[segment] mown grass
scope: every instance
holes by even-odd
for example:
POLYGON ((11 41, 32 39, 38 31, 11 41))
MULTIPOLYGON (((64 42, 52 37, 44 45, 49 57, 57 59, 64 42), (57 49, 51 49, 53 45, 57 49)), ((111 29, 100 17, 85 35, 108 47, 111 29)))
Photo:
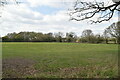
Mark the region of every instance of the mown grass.
MULTIPOLYGON (((13 61, 12 59, 16 58, 16 62, 18 57, 19 58, 26 59, 33 61, 34 61, 34 64, 30 66, 30 67, 32 66, 33 72, 29 72, 33 74, 27 74, 22 75, 23 72, 17 73, 19 74, 15 76, 11 76, 12 72, 14 74, 17 70, 15 69, 11 71, 11 67, 6 69, 5 69, 3 77, 33 77, 52 78, 111 78, 111 77, 113 78, 118 76, 118 45, 114 44, 90 44, 72 43, 29 43, 23 42, 25 43, 3 43, 3 59, 7 59, 13 61)), ((10 65, 16 65, 21 66, 18 64, 18 62, 15 63, 17 64, 9 64, 10 65)), ((25 65, 21 63, 23 66, 25 65)), ((29 70, 28 67, 27 69, 29 70)), ((13 66, 12 68, 14 68, 13 66)))

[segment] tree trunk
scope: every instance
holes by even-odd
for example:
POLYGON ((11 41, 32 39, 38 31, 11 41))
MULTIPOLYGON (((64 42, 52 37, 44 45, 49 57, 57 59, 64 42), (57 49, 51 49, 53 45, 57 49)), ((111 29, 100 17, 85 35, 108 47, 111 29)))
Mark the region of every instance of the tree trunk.
POLYGON ((106 44, 108 44, 108 39, 106 37, 106 44))
POLYGON ((120 44, 120 36, 117 40, 117 44, 120 44))

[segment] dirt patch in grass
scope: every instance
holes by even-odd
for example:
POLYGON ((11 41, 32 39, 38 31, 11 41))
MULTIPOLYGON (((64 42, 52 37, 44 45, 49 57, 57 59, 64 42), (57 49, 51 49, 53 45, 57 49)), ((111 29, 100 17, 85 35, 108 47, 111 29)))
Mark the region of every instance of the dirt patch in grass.
POLYGON ((114 78, 118 78, 116 77, 118 76, 116 71, 117 71, 116 67, 113 65, 99 66, 93 65, 95 66, 89 66, 79 67, 65 68, 61 68, 59 71, 59 73, 60 77, 65 78, 112 78, 110 77, 114 78))
POLYGON ((59 68, 57 72, 50 71, 45 73, 44 72, 38 75, 40 75, 40 76, 44 74, 45 76, 43 77, 47 77, 62 78, 117 78, 118 75, 116 71, 118 70, 113 66, 115 65, 110 66, 112 65, 108 65, 102 66, 94 65, 92 66, 87 66, 73 67, 59 68))
POLYGON ((118 70, 117 65, 112 64, 112 63, 108 65, 90 65, 82 66, 72 67, 54 68, 56 69, 52 68, 48 68, 50 67, 48 66, 45 67, 45 66, 38 69, 35 69, 34 66, 37 62, 34 61, 29 59, 21 58, 12 58, 8 59, 3 59, 3 78, 24 78, 29 77, 36 78, 34 77, 45 78, 117 78, 118 74, 117 72, 118 70))
POLYGON ((36 71, 33 66, 35 63, 35 61, 29 59, 19 58, 12 58, 8 59, 3 59, 2 61, 3 65, 2 66, 3 74, 3 78, 23 78, 25 76, 30 75, 34 76, 36 72, 36 71))

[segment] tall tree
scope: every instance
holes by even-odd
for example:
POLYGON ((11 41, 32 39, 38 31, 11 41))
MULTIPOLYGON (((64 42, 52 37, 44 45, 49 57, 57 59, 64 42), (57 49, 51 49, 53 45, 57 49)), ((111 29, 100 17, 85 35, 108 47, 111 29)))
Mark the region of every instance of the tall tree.
POLYGON ((111 35, 111 36, 116 38, 117 39, 117 43, 119 43, 120 45, 120 20, 119 22, 111 24, 108 28, 106 28, 107 33, 111 35))
POLYGON ((62 42, 62 39, 64 35, 62 32, 57 32, 59 33, 55 33, 54 35, 57 42, 62 42))
POLYGON ((70 33, 66 33, 66 41, 69 42, 75 42, 77 37, 75 33, 73 32, 68 32, 70 33))
POLYGON ((92 39, 93 35, 92 30, 88 29, 87 29, 83 31, 82 34, 82 38, 86 39, 84 40, 90 43, 92 42, 92 39))
POLYGON ((93 35, 92 30, 88 29, 87 29, 83 31, 82 34, 83 37, 89 36, 93 35))

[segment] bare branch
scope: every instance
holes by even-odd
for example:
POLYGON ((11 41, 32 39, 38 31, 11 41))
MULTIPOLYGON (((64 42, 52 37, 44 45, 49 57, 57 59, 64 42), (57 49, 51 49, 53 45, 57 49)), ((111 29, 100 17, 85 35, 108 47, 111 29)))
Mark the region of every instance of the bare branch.
POLYGON ((73 20, 80 21, 93 18, 97 18, 95 17, 98 16, 97 19, 98 20, 90 20, 92 24, 93 23, 100 23, 104 21, 109 21, 113 16, 115 12, 116 11, 120 11, 120 9, 118 7, 120 4, 120 2, 117 2, 111 5, 107 6, 105 6, 104 2, 82 2, 78 0, 77 1, 74 6, 72 10, 71 8, 69 15, 70 15, 70 20, 73 20))

